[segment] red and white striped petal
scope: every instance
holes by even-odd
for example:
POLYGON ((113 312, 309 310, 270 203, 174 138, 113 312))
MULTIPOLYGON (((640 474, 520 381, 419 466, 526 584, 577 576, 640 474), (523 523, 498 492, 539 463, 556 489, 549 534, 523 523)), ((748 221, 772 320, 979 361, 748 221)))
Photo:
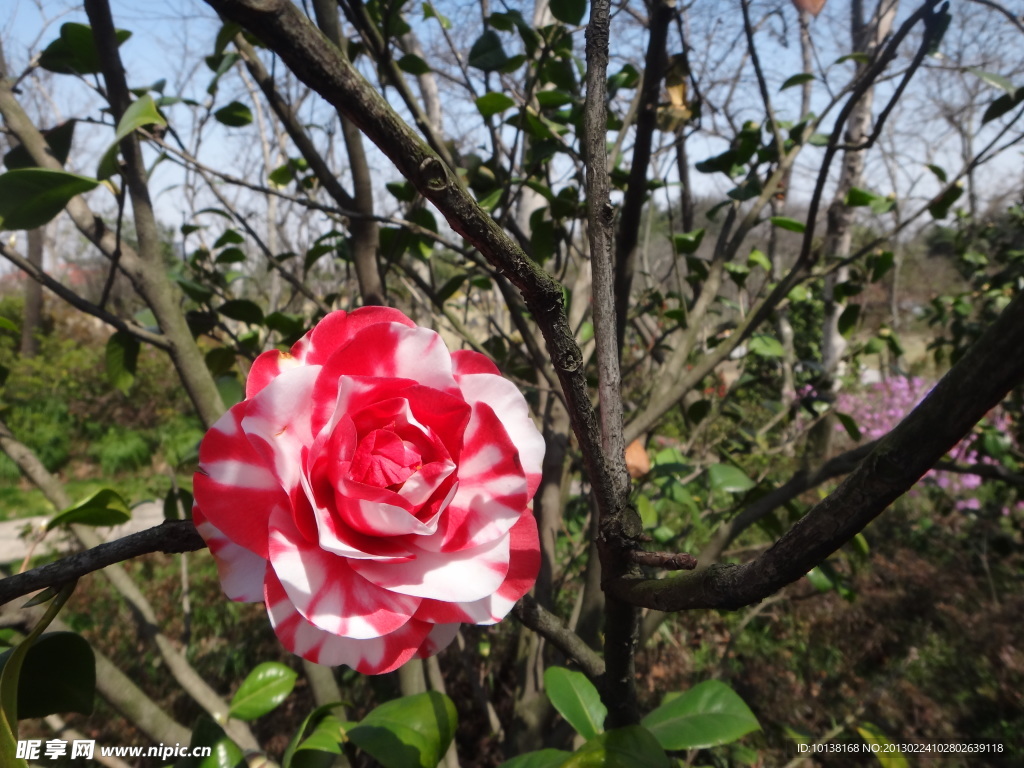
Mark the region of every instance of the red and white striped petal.
POLYGON ((195 474, 193 492, 204 517, 232 541, 265 558, 267 550, 267 523, 273 508, 288 505, 288 498, 261 456, 246 438, 240 425, 248 405, 247 401, 236 405, 221 417, 205 435, 199 449, 199 472, 195 474))
POLYGON ((346 665, 364 674, 381 674, 392 671, 414 657, 435 625, 413 619, 396 631, 382 637, 359 639, 338 636, 322 630, 306 620, 289 600, 283 586, 271 570, 266 581, 265 599, 272 626, 284 646, 300 657, 328 666, 346 665))
POLYGON ((472 405, 479 402, 486 403, 497 415, 518 452, 528 484, 528 497, 532 499, 540 483, 545 446, 544 440, 534 423, 523 395, 513 383, 499 376, 482 374, 457 375, 457 381, 467 402, 472 405))
POLYGON ((475 601, 493 593, 501 586, 508 572, 510 543, 508 537, 502 537, 479 547, 444 553, 416 550, 414 558, 407 562, 395 564, 368 560, 352 560, 351 567, 371 582, 389 591, 417 597, 432 598, 449 602, 462 602, 475 601))
POLYGON ((293 605, 310 623, 332 634, 355 638, 371 638, 391 633, 409 621, 421 601, 416 597, 390 592, 366 580, 349 566, 349 560, 324 551, 316 544, 302 539, 289 514, 279 513, 270 520, 270 564, 293 605))
POLYGON ((500 376, 500 371, 492 360, 481 353, 470 350, 458 350, 451 353, 453 369, 457 379, 461 376, 469 374, 487 374, 500 376))
POLYGON ((193 506, 193 520, 199 533, 206 542, 215 561, 223 591, 230 600, 242 602, 261 602, 264 598, 264 581, 267 568, 267 561, 249 550, 234 543, 218 529, 203 517, 198 507, 193 506))
POLYGON ((259 355, 253 363, 246 379, 245 391, 246 399, 251 399, 284 371, 302 365, 302 361, 298 358, 291 354, 277 350, 270 350, 259 355))
POLYGON ((302 362, 308 365, 323 365, 336 350, 343 346, 362 330, 367 327, 380 324, 388 325, 395 323, 410 327, 416 327, 413 322, 398 310, 387 307, 375 306, 367 306, 348 312, 339 310, 328 314, 296 344, 298 351, 293 346, 292 355, 301 356, 302 362))
POLYGON ((457 391, 450 355, 441 337, 433 331, 418 326, 410 327, 396 323, 370 325, 362 329, 343 346, 335 350, 324 364, 325 381, 338 380, 343 376, 365 376, 386 379, 412 379, 421 385, 444 391, 457 391))
POLYGON ((416 618, 439 623, 453 622, 479 624, 493 624, 503 619, 511 610, 515 603, 534 586, 541 563, 538 529, 532 513, 527 510, 510 532, 510 550, 509 570, 503 583, 493 594, 472 602, 447 603, 436 600, 424 600, 416 614, 416 618))
MULTIPOLYGON (((515 448, 494 411, 486 404, 477 401, 473 408, 473 415, 466 433, 464 446, 458 470, 459 489, 442 519, 444 536, 440 544, 444 552, 476 547, 504 536, 516 522, 529 501, 525 477, 515 448)), ((422 545, 435 547, 436 543, 422 545)))
POLYGON ((309 402, 319 370, 316 366, 303 366, 285 371, 259 392, 255 398, 248 402, 241 426, 249 440, 273 470, 281 486, 290 493, 299 485, 304 451, 313 441, 310 423, 309 402))

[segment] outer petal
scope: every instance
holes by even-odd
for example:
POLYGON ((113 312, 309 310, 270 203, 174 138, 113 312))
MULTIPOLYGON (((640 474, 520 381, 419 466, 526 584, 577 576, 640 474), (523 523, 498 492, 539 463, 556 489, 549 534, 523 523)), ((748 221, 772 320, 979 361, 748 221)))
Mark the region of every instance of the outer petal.
POLYGON ((416 327, 414 323, 400 311, 389 307, 367 306, 348 312, 339 310, 328 314, 292 348, 292 354, 301 359, 305 364, 316 365, 323 365, 336 350, 343 346, 363 329, 371 325, 396 323, 410 327, 416 327))
POLYGON ((457 380, 467 402, 473 405, 481 401, 490 406, 498 417, 519 453, 519 457, 526 475, 528 487, 528 498, 532 499, 540 483, 545 446, 544 440, 531 418, 528 406, 520 390, 511 382, 498 375, 474 374, 457 375, 457 380))
POLYGON ((541 562, 538 529, 532 513, 527 509, 510 532, 510 557, 508 573, 503 583, 493 594, 476 601, 459 603, 447 603, 437 600, 424 600, 416 614, 416 618, 439 623, 454 622, 481 624, 493 624, 504 618, 511 610, 515 603, 534 586, 541 562))
POLYGON ((412 560, 398 564, 367 560, 351 560, 351 567, 370 581, 389 591, 420 597, 432 598, 453 602, 462 602, 480 599, 495 592, 506 578, 509 562, 509 538, 503 537, 480 547, 445 553, 417 550, 412 560))
POLYGON ((270 350, 259 355, 253 363, 246 380, 245 391, 247 399, 251 399, 273 380, 284 371, 301 365, 302 361, 291 354, 275 350, 270 350))
POLYGON ((458 350, 451 353, 454 371, 457 379, 461 376, 469 374, 490 374, 500 376, 500 371, 492 360, 483 354, 470 350, 458 350))
POLYGON ((270 560, 273 571, 282 584, 290 602, 313 625, 332 634, 360 639, 375 637, 392 633, 410 620, 420 602, 418 598, 392 593, 371 583, 352 570, 346 559, 324 551, 317 545, 302 539, 288 513, 278 513, 271 519, 270 560))
POLYGON ((347 665, 364 674, 381 674, 395 670, 415 655, 433 628, 431 624, 413 619, 397 631, 379 638, 355 639, 334 635, 319 628, 304 619, 291 603, 273 571, 269 571, 266 584, 265 598, 271 622, 278 637, 288 650, 315 663, 331 666, 347 665))
POLYGON ((288 499, 264 459, 245 437, 240 425, 249 402, 245 401, 233 407, 218 420, 204 437, 199 450, 199 470, 194 477, 195 500, 204 518, 208 520, 230 540, 266 559, 267 551, 267 523, 274 508, 288 505, 288 499))
POLYGON ((199 533, 205 540, 215 561, 223 590, 230 600, 242 602, 261 602, 264 598, 264 581, 267 568, 267 560, 234 543, 213 525, 204 519, 198 506, 193 506, 193 520, 199 533))
POLYGON ((410 327, 396 323, 386 324, 379 323, 362 328, 347 344, 335 349, 324 365, 324 375, 327 380, 336 380, 343 376, 365 376, 389 379, 398 378, 412 379, 424 386, 449 392, 457 392, 450 355, 441 337, 433 331, 418 326, 410 327))
POLYGON ((299 485, 304 450, 313 442, 310 426, 310 401, 319 370, 317 366, 301 366, 286 371, 276 378, 248 402, 241 426, 249 440, 262 454, 283 488, 290 493, 299 485))

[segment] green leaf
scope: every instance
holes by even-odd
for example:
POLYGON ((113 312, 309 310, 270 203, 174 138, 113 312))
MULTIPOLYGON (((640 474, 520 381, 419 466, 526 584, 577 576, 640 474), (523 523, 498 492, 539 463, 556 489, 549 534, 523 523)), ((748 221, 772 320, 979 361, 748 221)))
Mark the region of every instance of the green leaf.
POLYGON ((251 301, 242 299, 234 299, 226 302, 219 307, 216 311, 228 318, 256 325, 263 323, 264 317, 262 309, 255 303, 251 301))
POLYGON ((579 25, 583 18, 587 5, 586 0, 550 0, 549 7, 552 14, 558 21, 571 26, 579 25))
POLYGON ((61 171, 38 168, 25 168, 10 171, 0 176, 0 230, 30 230, 45 224, 58 215, 72 198, 95 188, 99 184, 98 180, 61 171))
POLYGON ((247 676, 231 700, 228 715, 241 720, 253 720, 268 713, 280 705, 291 692, 295 684, 297 673, 285 665, 275 662, 265 662, 260 664, 247 676))
POLYGON ((769 218, 769 221, 772 225, 785 230, 799 233, 803 233, 807 227, 804 223, 788 217, 774 216, 769 218))
POLYGON ((867 744, 878 747, 878 751, 873 752, 882 768, 908 768, 909 764, 906 757, 882 731, 877 725, 869 722, 864 722, 857 726, 857 731, 867 744))
POLYGON ((494 30, 486 30, 476 41, 470 50, 468 61, 469 66, 488 72, 495 71, 502 68, 509 60, 503 48, 500 36, 494 30))
POLYGON ((849 436, 855 441, 861 441, 862 435, 854 418, 846 413, 836 412, 836 416, 849 436))
POLYGON ((846 306, 837 321, 838 329, 841 335, 845 338, 849 338, 856 326, 860 316, 861 305, 857 304, 851 304, 846 306))
POLYGON ((577 732, 586 739, 592 739, 603 732, 603 724, 608 710, 601 701, 599 692, 583 673, 559 667, 550 667, 544 671, 544 682, 545 690, 554 707, 577 732))
POLYGON ((969 67, 965 70, 977 76, 985 82, 999 89, 1012 96, 1016 93, 1017 89, 1008 79, 998 74, 985 71, 975 67, 969 67))
POLYGON ((750 352, 761 357, 774 358, 781 357, 784 353, 784 349, 782 345, 778 340, 771 336, 766 334, 755 334, 750 339, 747 345, 750 352))
MULTIPOLYGON (((18 719, 41 718, 53 714, 73 712, 88 715, 92 713, 95 700, 95 658, 90 645, 84 638, 73 632, 55 632, 42 635, 28 650, 21 668, 18 689, 18 719)), ((13 653, 13 648, 0 655, 0 669, 4 666, 13 653)))
POLYGON ((234 101, 214 112, 214 116, 217 121, 229 127, 242 127, 251 123, 253 119, 251 111, 246 105, 238 101, 234 101))
POLYGON ((941 219, 947 216, 951 207, 962 195, 964 190, 962 181, 959 181, 945 190, 928 205, 928 210, 931 216, 935 219, 941 219))
POLYGON ((641 723, 652 732, 661 746, 667 750, 681 750, 707 748, 732 742, 753 731, 761 729, 757 719, 737 693, 726 684, 716 680, 708 680, 697 685, 670 701, 661 705, 642 719, 641 723))
POLYGON ((107 378, 113 386, 127 396, 135 380, 140 343, 136 337, 124 331, 117 331, 108 340, 105 351, 105 358, 107 378))
POLYGON ((835 62, 836 65, 848 61, 854 61, 860 64, 866 64, 871 61, 871 57, 867 53, 861 52, 855 52, 839 57, 835 62))
POLYGON ((375 708, 356 726, 347 731, 350 741, 369 754, 386 768, 435 768, 446 752, 453 738, 457 722, 457 715, 453 702, 445 695, 430 691, 387 702, 375 708))
MULTIPOLYGON (((78 121, 71 119, 43 132, 43 136, 53 157, 58 160, 61 164, 65 164, 69 155, 74 131, 78 121)), ((37 163, 33 159, 24 145, 19 145, 6 153, 3 158, 4 164, 8 170, 23 168, 36 167, 37 163)))
POLYGON ((571 755, 572 753, 566 751, 549 748, 522 754, 500 764, 498 768, 560 768, 571 755))
POLYGON ((117 127, 115 135, 115 142, 119 141, 137 129, 149 125, 167 125, 166 121, 160 113, 151 95, 147 94, 132 103, 125 111, 117 127))
POLYGON ((945 169, 935 164, 927 164, 926 166, 938 179, 941 183, 945 184, 948 179, 945 169))
POLYGON ((163 505, 163 515, 165 520, 178 520, 190 517, 194 499, 193 494, 185 489, 179 488, 176 490, 172 488, 165 497, 163 505))
POLYGON ((1013 95, 1006 94, 999 97, 992 102, 983 114, 981 122, 983 125, 1002 116, 1016 108, 1024 98, 1024 88, 1021 88, 1013 95))
POLYGON ((478 110, 483 117, 489 117, 515 106, 516 102, 506 94, 498 92, 490 92, 476 99, 475 102, 478 110))
MULTIPOLYGON (((342 705, 341 701, 316 707, 303 721, 292 737, 282 756, 282 768, 298 768, 294 755, 301 751, 326 752, 332 754, 330 765, 334 762, 333 755, 340 753, 340 744, 344 739, 345 725, 330 713, 342 705), (333 749, 325 737, 336 742, 333 749), (310 727, 314 728, 307 739, 307 733, 310 727), (326 726, 322 729, 320 725, 326 722, 326 726), (336 734, 333 728, 337 728, 336 734)), ((297 763, 309 762, 309 758, 302 758, 297 763)))
POLYGON ((749 267, 759 266, 767 272, 771 273, 771 264, 767 256, 760 249, 753 249, 748 257, 747 263, 749 267))
POLYGON ((14 648, 0 672, 0 765, 20 768, 27 766, 27 762, 17 757, 18 719, 18 704, 20 685, 20 679, 26 656, 37 639, 54 619, 73 592, 77 581, 73 581, 62 586, 59 592, 47 608, 45 613, 25 639, 14 648))
POLYGON ((423 75, 431 71, 430 65, 420 57, 414 54, 409 53, 402 56, 397 62, 399 69, 415 76, 423 75))
POLYGON ((211 747, 211 754, 207 757, 189 757, 181 758, 174 764, 174 768, 245 768, 247 762, 241 749, 227 736, 222 727, 205 715, 198 718, 192 732, 192 738, 190 744, 190 753, 194 753, 197 747, 211 747))
POLYGON ((672 235, 672 243, 676 254, 682 254, 687 255, 695 253, 702 241, 705 233, 705 229, 701 228, 688 233, 676 234, 672 235))
POLYGON ((741 470, 733 465, 718 463, 708 467, 708 477, 712 490, 730 493, 741 493, 755 486, 754 482, 741 470))
MULTIPOLYGON (((101 66, 91 27, 77 23, 65 23, 61 28, 59 38, 51 42, 39 56, 39 65, 46 70, 60 74, 95 74, 100 72, 101 66)), ((132 34, 125 30, 116 30, 115 36, 120 47, 132 34)))
POLYGON ((64 510, 49 520, 46 526, 47 532, 63 525, 78 524, 97 526, 112 526, 127 522, 130 518, 130 509, 122 497, 115 491, 109 488, 102 488, 64 510))
POLYGON ((670 768, 669 758, 656 739, 653 733, 644 727, 634 725, 609 731, 589 741, 567 760, 563 764, 563 768, 670 768))
POLYGON ((0 329, 7 330, 16 333, 20 332, 18 326, 12 321, 5 317, 0 316, 0 329))
POLYGON ((788 78, 782 85, 779 90, 781 91, 793 87, 812 81, 816 79, 815 75, 808 73, 799 73, 788 78))

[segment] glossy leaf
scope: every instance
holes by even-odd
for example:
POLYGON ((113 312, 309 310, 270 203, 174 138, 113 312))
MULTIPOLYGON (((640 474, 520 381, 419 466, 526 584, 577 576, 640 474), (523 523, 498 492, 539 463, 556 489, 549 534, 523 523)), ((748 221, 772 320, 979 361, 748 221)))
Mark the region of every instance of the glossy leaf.
POLYGON ((675 253, 688 255, 696 252, 702 241, 705 233, 705 229, 701 228, 688 233, 676 234, 672 235, 672 242, 675 253))
POLYGON ((181 758, 174 764, 174 768, 246 768, 247 764, 243 752, 227 735, 222 727, 206 716, 200 716, 193 729, 189 752, 194 752, 196 747, 211 747, 211 754, 206 757, 189 757, 181 758))
POLYGON ((851 304, 846 306, 837 321, 838 330, 843 337, 849 338, 856 326, 860 316, 861 305, 857 304, 851 304))
POLYGON ((226 302, 217 308, 217 312, 231 319, 256 325, 261 324, 264 319, 263 311, 257 304, 251 301, 242 299, 235 299, 226 302))
POLYGON ((451 700, 442 694, 431 691, 390 701, 375 708, 357 725, 348 731, 349 740, 369 754, 386 768, 435 768, 446 752, 453 738, 457 722, 456 710, 451 700))
POLYGON ((784 354, 784 349, 782 345, 778 340, 771 336, 766 334, 755 334, 750 339, 747 345, 750 352, 758 356, 771 358, 780 357, 784 354))
POLYGON ((768 217, 771 224, 781 229, 798 233, 803 233, 807 227, 804 223, 791 218, 778 216, 768 217))
MULTIPOLYGON (((101 67, 97 50, 91 27, 78 23, 64 23, 60 31, 60 37, 50 43, 39 56, 39 64, 43 69, 60 74, 95 74, 100 72, 101 67)), ((132 34, 125 30, 116 30, 115 36, 119 45, 123 44, 132 34)))
POLYGON ((135 380, 140 343, 136 337, 124 331, 117 331, 108 340, 105 350, 105 360, 107 377, 111 384, 123 394, 127 396, 135 380))
POLYGON ((412 53, 403 55, 396 63, 399 69, 415 76, 423 75, 431 71, 430 65, 420 57, 412 53))
POLYGON ((475 102, 478 110, 483 117, 489 117, 515 106, 515 101, 506 94, 497 92, 490 92, 476 99, 475 102))
POLYGON ((305 719, 292 737, 282 756, 282 768, 290 768, 298 763, 313 761, 307 756, 296 761, 296 755, 301 751, 327 753, 331 754, 331 765, 334 760, 333 755, 340 753, 340 744, 344 739, 346 726, 330 713, 342 705, 341 701, 316 707, 305 719), (335 742, 334 749, 323 739, 326 737, 335 742), (321 727, 326 721, 326 727, 321 727))
POLYGON ((667 750, 679 750, 707 748, 732 742, 749 733, 761 729, 758 721, 747 705, 731 687, 717 680, 708 680, 697 685, 670 701, 661 705, 642 719, 641 723, 652 732, 661 746, 667 750))
POLYGON ((741 470, 732 464, 712 464, 708 469, 708 477, 712 490, 730 493, 741 493, 755 486, 754 482, 741 470))
POLYGON ((836 416, 839 421, 849 436, 855 441, 861 441, 862 435, 853 417, 846 413, 836 412, 836 416))
POLYGON ((668 757, 652 732, 641 726, 634 725, 609 731, 589 741, 568 759, 563 764, 563 768, 669 768, 670 764, 668 757))
POLYGON ((469 66, 479 69, 485 72, 495 71, 502 68, 508 62, 508 57, 503 48, 500 36, 494 30, 487 30, 477 39, 470 50, 468 61, 469 66))
POLYGON ((95 188, 99 184, 98 180, 61 171, 38 168, 25 168, 10 171, 0 176, 0 230, 29 230, 44 225, 58 215, 72 198, 95 188))
POLYGON ((253 119, 251 111, 246 105, 238 101, 234 101, 223 107, 215 111, 214 116, 216 120, 224 125, 231 127, 242 127, 251 123, 253 119))
POLYGON ((814 75, 810 73, 799 73, 788 78, 780 87, 780 91, 812 81, 816 79, 814 75))
POLYGON ((552 14, 557 20, 571 26, 575 26, 580 24, 583 18, 587 5, 586 0, 550 0, 549 7, 552 14))
POLYGON ((115 141, 119 141, 137 129, 149 125, 167 125, 166 121, 160 113, 151 95, 146 94, 132 103, 125 111, 116 128, 115 141))
POLYGON ((589 740, 603 732, 603 726, 607 711, 595 686, 580 672, 558 667, 549 667, 544 673, 545 690, 554 707, 581 736, 589 740))
MULTIPOLYGON (((92 713, 95 701, 95 659, 91 646, 83 637, 73 632, 55 632, 42 635, 29 649, 22 664, 18 688, 18 719, 41 718, 53 714, 73 712, 88 715, 92 713)), ((15 650, 11 649, 0 655, 0 669, 6 664, 15 650)))
POLYGON ((252 720, 267 714, 281 704, 294 688, 297 673, 285 665, 275 662, 265 662, 258 665, 241 684, 231 701, 228 716, 243 720, 252 720))
POLYGON ((122 524, 128 521, 131 515, 128 505, 117 492, 109 488, 102 488, 64 510, 49 520, 46 526, 47 532, 63 525, 78 524, 97 526, 110 526, 122 524))
MULTIPOLYGON (((74 130, 78 121, 71 119, 43 132, 43 136, 53 157, 62 165, 66 162, 70 152, 74 130)), ((24 145, 19 145, 6 153, 3 158, 4 164, 8 170, 36 167, 37 165, 24 145)))

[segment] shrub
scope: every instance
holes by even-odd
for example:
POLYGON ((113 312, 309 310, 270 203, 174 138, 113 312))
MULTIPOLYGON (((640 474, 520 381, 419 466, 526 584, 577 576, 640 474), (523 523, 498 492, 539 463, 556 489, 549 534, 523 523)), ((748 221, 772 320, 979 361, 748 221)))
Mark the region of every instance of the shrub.
POLYGON ((152 456, 152 447, 143 434, 139 431, 110 427, 104 435, 90 447, 89 453, 100 462, 103 472, 108 475, 137 469, 150 463, 152 456))

